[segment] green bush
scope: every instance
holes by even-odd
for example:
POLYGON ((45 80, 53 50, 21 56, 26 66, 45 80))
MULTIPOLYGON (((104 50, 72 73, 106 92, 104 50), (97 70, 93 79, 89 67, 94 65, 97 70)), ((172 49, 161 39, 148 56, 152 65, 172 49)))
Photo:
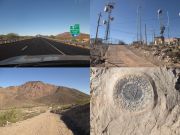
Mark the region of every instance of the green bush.
POLYGON ((76 104, 78 105, 82 105, 86 104, 90 102, 90 99, 88 98, 86 99, 82 99, 76 100, 76 104))
POLYGON ((6 125, 7 121, 13 123, 18 121, 21 116, 21 112, 22 111, 13 109, 11 110, 10 110, 3 112, 0 113, 0 126, 2 126, 6 125))

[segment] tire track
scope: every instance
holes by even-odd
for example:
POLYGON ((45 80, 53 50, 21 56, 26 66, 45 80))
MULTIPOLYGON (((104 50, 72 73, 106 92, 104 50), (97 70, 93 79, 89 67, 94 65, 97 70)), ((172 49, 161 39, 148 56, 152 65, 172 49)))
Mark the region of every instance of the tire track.
POLYGON ((9 126, 4 127, 0 127, 0 135, 73 135, 72 131, 68 129, 62 120, 61 120, 59 115, 53 114, 48 111, 48 112, 42 114, 33 118, 25 120, 25 121, 20 122, 13 124, 9 126))

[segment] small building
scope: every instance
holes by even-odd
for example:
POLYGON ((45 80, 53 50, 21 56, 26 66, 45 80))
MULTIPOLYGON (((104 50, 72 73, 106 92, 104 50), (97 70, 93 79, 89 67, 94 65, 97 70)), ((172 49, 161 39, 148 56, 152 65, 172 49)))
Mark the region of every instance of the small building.
POLYGON ((166 38, 165 41, 166 44, 171 45, 180 45, 180 38, 166 38))
POLYGON ((135 45, 142 45, 144 43, 141 41, 133 41, 132 44, 135 45))
POLYGON ((157 37, 155 37, 154 42, 155 45, 162 45, 160 44, 169 45, 180 45, 180 38, 175 38, 177 37, 171 38, 157 37))
POLYGON ((156 45, 160 45, 164 44, 164 37, 160 36, 159 37, 155 37, 154 40, 154 44, 156 45))

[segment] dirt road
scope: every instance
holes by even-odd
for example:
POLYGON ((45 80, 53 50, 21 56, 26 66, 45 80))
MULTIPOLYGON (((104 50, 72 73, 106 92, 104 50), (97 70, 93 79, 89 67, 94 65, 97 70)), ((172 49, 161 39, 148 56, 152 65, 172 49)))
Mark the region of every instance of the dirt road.
POLYGON ((118 46, 109 46, 109 47, 106 54, 105 58, 106 58, 105 66, 108 67, 114 66, 119 67, 152 67, 156 65, 154 65, 150 62, 138 56, 131 51, 125 46, 124 45, 120 45, 118 46))
POLYGON ((59 115, 53 114, 49 112, 47 112, 40 115, 30 119, 10 125, 9 125, 5 127, 0 127, 0 135, 73 135, 73 134, 60 119, 59 115))

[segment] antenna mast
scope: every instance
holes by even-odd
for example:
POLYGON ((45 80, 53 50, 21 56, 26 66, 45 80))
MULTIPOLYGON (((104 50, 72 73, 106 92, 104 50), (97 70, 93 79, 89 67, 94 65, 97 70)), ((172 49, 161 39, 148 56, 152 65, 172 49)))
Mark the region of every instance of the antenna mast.
POLYGON ((105 6, 104 11, 104 12, 108 13, 108 20, 106 21, 105 19, 103 22, 106 26, 105 39, 107 42, 109 38, 110 28, 110 22, 114 20, 114 17, 111 17, 112 10, 114 9, 114 3, 110 2, 105 6))
POLYGON ((99 14, 97 26, 96 32, 95 45, 97 43, 98 35, 99 28, 100 24, 100 20, 102 15, 101 16, 101 11, 99 14))

